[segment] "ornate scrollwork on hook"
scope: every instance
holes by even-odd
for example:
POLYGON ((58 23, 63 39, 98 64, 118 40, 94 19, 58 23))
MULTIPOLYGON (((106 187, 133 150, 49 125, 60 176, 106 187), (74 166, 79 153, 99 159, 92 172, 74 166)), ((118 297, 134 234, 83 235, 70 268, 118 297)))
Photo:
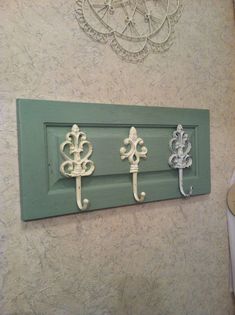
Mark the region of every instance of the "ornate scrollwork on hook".
POLYGON ((170 150, 174 153, 169 157, 169 163, 170 167, 174 168, 179 170, 179 188, 181 193, 184 197, 188 197, 192 195, 193 188, 191 185, 189 192, 185 193, 183 186, 183 169, 191 167, 192 163, 192 158, 189 154, 189 153, 191 149, 191 143, 190 143, 188 134, 184 132, 182 125, 178 123, 176 131, 173 132, 173 136, 169 143, 170 150))
POLYGON ((131 127, 130 130, 129 134, 129 138, 124 139, 124 145, 130 145, 130 149, 127 153, 127 149, 125 147, 121 147, 120 150, 120 155, 122 160, 128 158, 130 165, 130 171, 133 175, 133 193, 134 197, 137 202, 143 202, 145 198, 146 193, 145 192, 141 192, 140 196, 138 196, 137 181, 138 165, 140 161, 140 157, 146 159, 147 157, 147 149, 144 145, 144 143, 143 139, 142 139, 137 136, 137 132, 135 128, 136 127, 131 127), (138 151, 136 147, 141 146, 141 151, 138 151))
POLYGON ((74 124, 72 127, 70 132, 66 134, 66 139, 60 146, 60 151, 65 161, 60 165, 60 172, 66 177, 76 177, 76 199, 78 207, 82 210, 86 210, 89 203, 89 199, 84 199, 82 205, 81 194, 81 176, 88 176, 92 174, 95 168, 93 161, 88 159, 92 153, 92 145, 87 139, 85 133, 80 131, 78 125, 74 124), (68 147, 69 156, 63 151, 68 147), (87 149, 83 148, 87 147, 87 149))

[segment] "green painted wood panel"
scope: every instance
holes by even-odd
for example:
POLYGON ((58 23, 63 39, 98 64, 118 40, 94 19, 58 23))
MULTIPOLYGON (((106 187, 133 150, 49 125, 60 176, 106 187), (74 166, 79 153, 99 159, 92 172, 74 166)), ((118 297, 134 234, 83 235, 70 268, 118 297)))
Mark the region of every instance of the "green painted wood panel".
POLYGON ((17 104, 18 127, 21 204, 22 220, 29 220, 61 215, 85 212, 77 209, 75 194, 75 179, 63 177, 58 170, 62 160, 59 149, 60 143, 64 141, 66 133, 69 132, 74 123, 79 125, 93 145, 93 153, 91 157, 96 167, 95 171, 90 177, 82 177, 82 196, 90 200, 90 206, 87 211, 127 205, 136 204, 132 192, 132 177, 129 173, 129 162, 121 160, 119 151, 124 138, 128 137, 130 127, 135 126, 140 137, 144 139, 145 144, 148 149, 148 157, 139 164, 138 183, 138 190, 146 192, 145 202, 149 202, 166 199, 181 198, 178 186, 178 171, 170 168, 168 164, 168 159, 170 154, 169 141, 178 123, 182 124, 185 130, 189 134, 192 145, 191 153, 193 160, 192 168, 184 170, 184 183, 186 188, 193 184, 193 195, 206 194, 210 192, 210 154, 209 131, 209 110, 166 108, 142 106, 133 106, 79 103, 52 101, 18 99, 17 104))

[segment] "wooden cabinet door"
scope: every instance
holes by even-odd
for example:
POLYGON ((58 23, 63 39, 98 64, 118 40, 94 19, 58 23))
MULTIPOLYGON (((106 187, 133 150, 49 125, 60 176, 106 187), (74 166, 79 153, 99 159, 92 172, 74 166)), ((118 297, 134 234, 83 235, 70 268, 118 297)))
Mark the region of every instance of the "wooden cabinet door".
POLYGON ((130 167, 127 160, 123 161, 120 158, 120 148, 123 144, 123 139, 128 137, 130 127, 134 126, 137 130, 139 136, 143 139, 148 151, 147 159, 139 163, 138 190, 146 192, 145 202, 150 202, 167 199, 181 198, 178 185, 178 171, 169 167, 168 160, 171 153, 169 149, 169 142, 176 127, 179 123, 183 125, 184 129, 189 135, 192 146, 191 155, 193 160, 192 167, 184 170, 184 183, 186 188, 193 186, 193 195, 206 194, 210 192, 210 154, 209 131, 209 110, 166 108, 142 106, 79 103, 18 99, 17 103, 19 146, 21 206, 22 220, 29 220, 80 212, 76 204, 75 189, 75 179, 62 176, 59 169, 62 162, 59 146, 64 141, 66 133, 70 131, 73 124, 77 124, 86 133, 89 140, 93 145, 93 152, 91 158, 95 165, 95 172, 90 176, 82 177, 82 195, 90 200, 90 205, 87 211, 134 204, 139 204, 133 199, 132 188, 132 177, 129 171, 130 167))

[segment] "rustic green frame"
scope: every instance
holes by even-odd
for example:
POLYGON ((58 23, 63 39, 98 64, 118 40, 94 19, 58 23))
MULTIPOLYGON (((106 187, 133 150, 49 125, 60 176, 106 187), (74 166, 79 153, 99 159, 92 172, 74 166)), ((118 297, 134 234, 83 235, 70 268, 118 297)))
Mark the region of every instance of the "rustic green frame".
POLYGON ((168 164, 168 158, 170 154, 168 143, 178 123, 181 123, 190 136, 193 146, 192 151, 193 167, 184 171, 185 177, 184 181, 185 189, 193 184, 193 195, 197 195, 210 193, 210 148, 209 111, 204 109, 185 109, 142 106, 131 106, 66 102, 41 100, 17 99, 19 157, 21 208, 21 214, 22 220, 29 220, 81 212, 77 207, 75 197, 75 179, 64 178, 59 172, 59 166, 62 160, 60 156, 59 145, 73 124, 77 123, 86 133, 94 148, 91 158, 97 167, 93 175, 82 178, 82 195, 90 200, 91 204, 87 211, 127 205, 136 204, 132 194, 132 178, 129 172, 129 163, 120 159, 119 150, 123 143, 123 138, 128 136, 129 127, 136 126, 139 136, 143 138, 148 149, 148 159, 140 163, 140 169, 138 177, 139 191, 146 191, 145 203, 165 199, 182 198, 178 186, 178 170, 171 169, 168 164), (104 152, 108 153, 104 159, 104 152))

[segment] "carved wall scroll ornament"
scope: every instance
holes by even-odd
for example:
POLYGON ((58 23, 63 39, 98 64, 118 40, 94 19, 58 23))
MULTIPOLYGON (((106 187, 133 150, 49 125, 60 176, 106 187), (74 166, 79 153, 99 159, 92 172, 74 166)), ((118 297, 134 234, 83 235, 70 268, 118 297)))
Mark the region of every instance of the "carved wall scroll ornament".
POLYGON ((182 9, 181 0, 76 0, 77 7, 75 11, 77 20, 80 26, 89 37, 101 43, 109 43, 111 47, 119 57, 126 61, 134 63, 142 61, 150 52, 157 53, 163 52, 169 49, 172 44, 174 30, 174 26, 178 21, 180 17, 182 9))
POLYGON ((139 169, 138 165, 140 161, 140 157, 146 159, 147 157, 147 149, 144 145, 144 143, 143 139, 142 139, 137 136, 137 132, 134 126, 130 128, 129 137, 125 139, 124 140, 124 145, 127 145, 126 146, 130 145, 130 149, 128 152, 125 147, 121 147, 120 150, 120 156, 122 160, 126 159, 126 157, 129 161, 130 165, 130 173, 132 173, 133 177, 133 183, 132 181, 133 189, 133 193, 134 197, 137 202, 143 202, 145 198, 146 194, 145 192, 141 192, 140 196, 138 196, 138 191, 137 187, 138 185, 137 178, 137 174, 139 169), (140 151, 138 151, 138 147, 142 147, 140 151))
POLYGON ((66 140, 60 146, 60 151, 65 161, 60 165, 60 172, 66 177, 76 177, 76 199, 78 207, 82 210, 86 210, 89 203, 89 199, 84 199, 82 205, 81 194, 81 176, 88 176, 92 174, 95 168, 93 161, 88 159, 92 153, 92 145, 87 139, 85 133, 80 131, 78 125, 74 124, 70 132, 66 134, 66 140), (65 154, 65 150, 67 150, 69 155, 65 154))
POLYGON ((181 193, 184 197, 188 197, 192 195, 193 188, 191 185, 189 192, 185 193, 183 186, 183 169, 186 168, 191 167, 192 163, 192 158, 189 154, 189 153, 191 149, 191 143, 190 143, 188 134, 184 132, 182 125, 178 123, 177 130, 173 132, 173 136, 169 143, 170 150, 174 153, 169 157, 169 163, 170 167, 174 168, 179 170, 179 188, 181 193))

